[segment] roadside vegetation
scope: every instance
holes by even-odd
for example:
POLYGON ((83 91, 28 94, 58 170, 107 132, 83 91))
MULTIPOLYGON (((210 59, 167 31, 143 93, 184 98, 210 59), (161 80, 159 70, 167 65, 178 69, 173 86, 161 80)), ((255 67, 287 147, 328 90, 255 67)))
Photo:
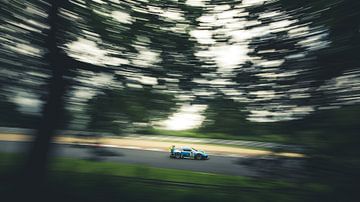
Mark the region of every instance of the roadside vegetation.
POLYGON ((176 131, 161 129, 159 129, 151 128, 146 130, 140 131, 142 135, 143 134, 156 135, 173 136, 184 137, 205 138, 219 139, 230 140, 235 140, 256 141, 270 142, 283 143, 288 143, 288 139, 282 135, 272 134, 265 134, 257 136, 251 135, 234 135, 223 133, 217 132, 219 133, 203 132, 196 130, 192 130, 176 131))
MULTIPOLYGON (((329 191, 327 186, 317 184, 305 183, 299 184, 292 181, 273 179, 260 179, 238 176, 234 176, 170 169, 156 168, 143 165, 128 164, 82 160, 66 158, 57 158, 52 161, 46 187, 44 191, 44 197, 52 197, 51 201, 78 201, 101 201, 121 199, 125 201, 182 201, 186 200, 205 201, 305 201, 315 200, 317 195, 325 193, 329 191)), ((16 175, 17 166, 21 161, 21 156, 13 154, 6 154, 2 153, 0 156, 0 171, 2 180, 0 180, 0 194, 4 196, 17 198, 14 186, 11 182, 12 177, 16 175)))

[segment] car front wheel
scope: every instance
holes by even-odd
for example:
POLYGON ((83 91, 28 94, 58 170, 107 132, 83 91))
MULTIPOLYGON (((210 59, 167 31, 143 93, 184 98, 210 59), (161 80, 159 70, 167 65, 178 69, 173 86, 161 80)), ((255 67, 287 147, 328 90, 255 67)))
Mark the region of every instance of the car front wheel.
POLYGON ((197 156, 196 154, 196 159, 199 160, 203 159, 202 158, 202 157, 199 153, 197 156))
POLYGON ((175 156, 176 159, 180 159, 181 156, 180 153, 176 153, 175 156))

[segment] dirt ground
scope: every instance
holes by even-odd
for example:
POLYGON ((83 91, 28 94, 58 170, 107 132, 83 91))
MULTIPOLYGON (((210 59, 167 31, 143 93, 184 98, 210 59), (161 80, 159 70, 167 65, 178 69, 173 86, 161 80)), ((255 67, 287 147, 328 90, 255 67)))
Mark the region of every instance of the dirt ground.
MULTIPOLYGON (((210 154, 218 155, 235 156, 249 156, 276 155, 290 157, 304 157, 304 155, 299 153, 278 153, 274 154, 273 152, 266 150, 245 148, 225 145, 206 144, 202 144, 187 142, 182 142, 154 140, 141 140, 129 137, 124 137, 112 138, 108 137, 94 138, 84 138, 65 136, 57 136, 54 141, 55 143, 72 144, 99 144, 104 146, 113 147, 126 148, 148 150, 168 151, 171 145, 180 146, 188 146, 203 150, 210 154)), ((0 141, 32 141, 33 136, 18 134, 0 134, 0 141)))

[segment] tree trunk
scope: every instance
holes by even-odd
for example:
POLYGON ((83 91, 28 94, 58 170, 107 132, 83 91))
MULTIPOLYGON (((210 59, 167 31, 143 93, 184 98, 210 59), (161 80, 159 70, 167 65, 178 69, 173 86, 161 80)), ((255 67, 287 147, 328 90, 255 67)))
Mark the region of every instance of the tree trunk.
POLYGON ((48 93, 42 112, 42 116, 35 139, 29 153, 25 167, 24 175, 25 184, 25 189, 30 189, 32 193, 30 194, 38 194, 35 192, 41 191, 41 187, 44 182, 46 176, 48 159, 51 142, 58 125, 64 120, 62 119, 63 113, 63 97, 66 90, 66 86, 64 76, 67 70, 67 65, 61 52, 57 45, 56 35, 58 31, 58 25, 59 19, 58 12, 60 5, 59 6, 60 1, 52 0, 50 4, 48 20, 49 29, 45 40, 45 44, 48 50, 48 52, 45 57, 45 61, 51 71, 52 75, 48 81, 48 93))

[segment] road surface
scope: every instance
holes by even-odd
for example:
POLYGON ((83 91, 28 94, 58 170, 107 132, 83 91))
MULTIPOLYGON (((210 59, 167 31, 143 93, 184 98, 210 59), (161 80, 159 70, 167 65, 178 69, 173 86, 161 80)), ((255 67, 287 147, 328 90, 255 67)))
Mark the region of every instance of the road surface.
MULTIPOLYGON (((231 175, 250 176, 257 176, 256 172, 240 164, 247 158, 239 157, 234 157, 216 156, 209 154, 210 158, 209 160, 205 160, 173 159, 169 158, 168 152, 158 151, 147 151, 135 149, 113 148, 104 148, 100 150, 101 160, 105 161, 147 165, 155 167, 186 170, 209 173, 215 173, 231 175)), ((54 144, 53 156, 57 156, 84 159, 90 159, 95 156, 93 147, 61 144, 54 144)), ((13 153, 19 153, 26 152, 30 144, 26 142, 0 141, 0 152, 13 153)))

